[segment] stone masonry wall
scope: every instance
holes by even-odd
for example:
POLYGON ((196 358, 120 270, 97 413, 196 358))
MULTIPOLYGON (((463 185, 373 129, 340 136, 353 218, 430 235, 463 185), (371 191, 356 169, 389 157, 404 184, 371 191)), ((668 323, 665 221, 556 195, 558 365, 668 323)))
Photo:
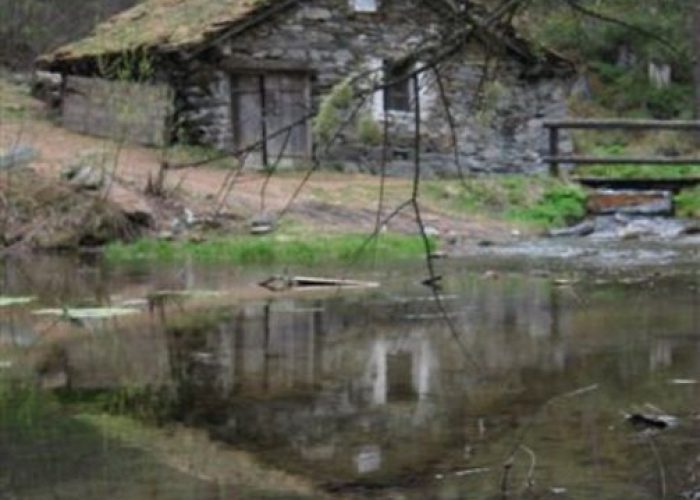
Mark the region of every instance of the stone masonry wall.
MULTIPOLYGON (((438 34, 440 29, 439 17, 428 8, 411 0, 382 0, 379 13, 353 13, 347 0, 307 0, 298 7, 277 16, 216 47, 176 72, 178 122, 183 130, 183 139, 227 150, 234 149, 230 75, 220 67, 219 61, 232 58, 308 66, 313 69, 312 92, 316 107, 322 96, 349 74, 376 65, 377 61, 399 59, 438 34)), ((532 172, 546 168, 541 159, 546 152, 547 136, 541 125, 544 118, 563 118, 566 114, 567 85, 564 81, 543 79, 526 81, 518 78, 523 69, 515 60, 503 63, 495 78, 483 87, 479 106, 476 100, 484 69, 483 59, 477 46, 449 64, 442 73, 457 124, 460 163, 467 172, 532 172)), ((427 175, 454 176, 457 169, 451 145, 451 135, 435 82, 428 77, 421 80, 421 102, 423 110, 423 160, 427 175)), ((392 142, 390 174, 407 175, 412 169, 412 116, 392 113, 392 142)), ((376 171, 381 149, 367 147, 354 140, 351 133, 339 141, 328 162, 350 169, 376 171)), ((561 150, 565 151, 571 146, 565 140, 561 150)))

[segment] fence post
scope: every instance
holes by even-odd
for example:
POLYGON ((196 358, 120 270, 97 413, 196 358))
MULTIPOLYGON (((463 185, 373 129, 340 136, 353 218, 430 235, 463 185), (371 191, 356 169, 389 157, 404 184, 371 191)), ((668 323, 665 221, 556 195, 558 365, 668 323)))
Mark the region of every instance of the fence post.
POLYGON ((549 172, 552 177, 559 177, 560 173, 559 168, 559 164, 557 158, 559 154, 559 129, 556 125, 552 125, 549 129, 549 152, 550 158, 549 172))

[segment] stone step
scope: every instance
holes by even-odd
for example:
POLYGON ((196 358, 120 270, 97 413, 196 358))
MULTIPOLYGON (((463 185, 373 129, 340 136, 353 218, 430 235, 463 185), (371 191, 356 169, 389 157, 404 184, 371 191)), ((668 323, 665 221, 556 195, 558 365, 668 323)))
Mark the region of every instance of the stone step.
POLYGON ((656 216, 668 216, 673 215, 674 210, 673 195, 672 191, 660 190, 622 190, 600 189, 590 193, 587 202, 587 209, 590 214, 597 215, 624 214, 656 216))

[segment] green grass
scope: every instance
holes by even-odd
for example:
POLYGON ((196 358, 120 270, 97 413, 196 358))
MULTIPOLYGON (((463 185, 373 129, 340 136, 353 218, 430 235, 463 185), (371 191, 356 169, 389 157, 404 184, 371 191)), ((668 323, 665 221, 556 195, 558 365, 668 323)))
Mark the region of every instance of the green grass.
MULTIPOLYGON (((658 133, 650 136, 628 137, 631 141, 626 144, 621 143, 618 137, 614 143, 605 143, 601 137, 578 135, 580 142, 579 147, 584 154, 592 156, 616 157, 629 156, 647 156, 670 157, 681 155, 686 156, 697 156, 692 143, 685 138, 670 134, 658 133)), ((700 176, 700 164, 676 165, 641 164, 636 165, 620 163, 613 164, 597 164, 575 167, 573 174, 584 177, 623 178, 675 178, 700 176)))
POLYGON ((511 208, 506 214, 509 219, 546 227, 561 226, 575 222, 586 215, 586 193, 580 186, 572 184, 556 184, 547 188, 533 205, 521 208, 511 208))
POLYGON ((41 422, 50 414, 56 410, 55 401, 29 381, 8 379, 3 377, 0 381, 0 431, 8 431, 27 434, 37 430, 41 422))
POLYGON ((671 178, 694 177, 700 176, 700 165, 662 165, 645 164, 639 165, 617 164, 612 164, 608 165, 593 165, 583 168, 578 168, 574 171, 576 175, 587 177, 603 177, 607 178, 611 177, 628 179, 631 178, 671 178))
POLYGON ((174 165, 204 164, 210 167, 226 169, 232 169, 236 164, 232 156, 228 155, 222 155, 221 152, 209 147, 192 145, 177 144, 168 148, 164 152, 168 162, 174 165))
POLYGON ((359 260, 376 257, 380 260, 392 260, 418 258, 424 254, 424 245, 421 237, 395 234, 383 234, 375 244, 367 245, 364 251, 360 251, 367 239, 367 235, 307 236, 236 236, 214 239, 202 243, 182 242, 170 242, 148 239, 143 239, 130 244, 114 243, 106 247, 105 254, 108 261, 112 263, 157 260, 161 262, 179 261, 188 257, 192 257, 201 262, 224 262, 240 264, 272 264, 276 263, 305 264, 309 265, 326 262, 338 262, 349 263, 359 260))
POLYGON ((29 117, 36 111, 36 106, 29 94, 28 90, 18 85, 7 81, 0 73, 0 120, 7 121, 20 121, 29 117))
POLYGON ((675 196, 676 213, 680 216, 685 217, 700 218, 700 187, 695 187, 695 188, 684 190, 675 196))
POLYGON ((470 214, 483 214, 509 221, 519 222, 540 227, 558 226, 576 221, 585 215, 586 192, 580 186, 545 176, 507 175, 494 175, 467 179, 464 185, 456 181, 447 183, 443 181, 426 183, 426 195, 434 200, 447 205, 453 212, 470 214))

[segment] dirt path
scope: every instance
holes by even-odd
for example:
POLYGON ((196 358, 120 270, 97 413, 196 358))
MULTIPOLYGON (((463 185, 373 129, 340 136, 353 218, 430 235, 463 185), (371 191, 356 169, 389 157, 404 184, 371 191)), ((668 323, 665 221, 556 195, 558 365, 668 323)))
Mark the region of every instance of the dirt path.
MULTIPOLYGON (((37 172, 50 178, 57 178, 63 166, 83 153, 98 150, 117 160, 109 160, 106 169, 114 171, 120 187, 119 194, 125 203, 147 203, 153 206, 158 200, 146 199, 142 194, 150 176, 155 178, 162 156, 161 150, 129 145, 118 147, 114 142, 72 133, 45 120, 31 120, 0 123, 0 148, 6 149, 14 144, 31 146, 41 154, 33 166, 37 172)), ((379 178, 370 175, 321 172, 314 175, 291 205, 289 220, 303 227, 309 226, 320 232, 368 232, 374 228, 379 192, 379 178)), ((217 197, 230 172, 225 169, 204 166, 171 171, 166 181, 168 188, 177 192, 175 207, 191 209, 195 214, 213 211, 219 204, 217 197)), ((462 216, 451 213, 437 201, 423 198, 426 223, 441 234, 452 238, 472 241, 485 240, 502 241, 510 238, 514 229, 513 225, 477 216, 462 216)), ((261 194, 265 178, 257 172, 247 172, 240 176, 221 208, 247 219, 264 209, 261 194)), ((273 213, 278 212, 290 202, 303 177, 303 172, 283 172, 273 177, 266 189, 264 210, 273 213)), ((385 214, 410 197, 411 184, 408 179, 387 179, 386 189, 385 214)), ((404 232, 417 231, 412 213, 406 212, 396 218, 388 229, 404 232)), ((161 220, 159 225, 166 228, 168 220, 161 220)), ((172 216, 172 210, 163 212, 166 218, 172 216)))

